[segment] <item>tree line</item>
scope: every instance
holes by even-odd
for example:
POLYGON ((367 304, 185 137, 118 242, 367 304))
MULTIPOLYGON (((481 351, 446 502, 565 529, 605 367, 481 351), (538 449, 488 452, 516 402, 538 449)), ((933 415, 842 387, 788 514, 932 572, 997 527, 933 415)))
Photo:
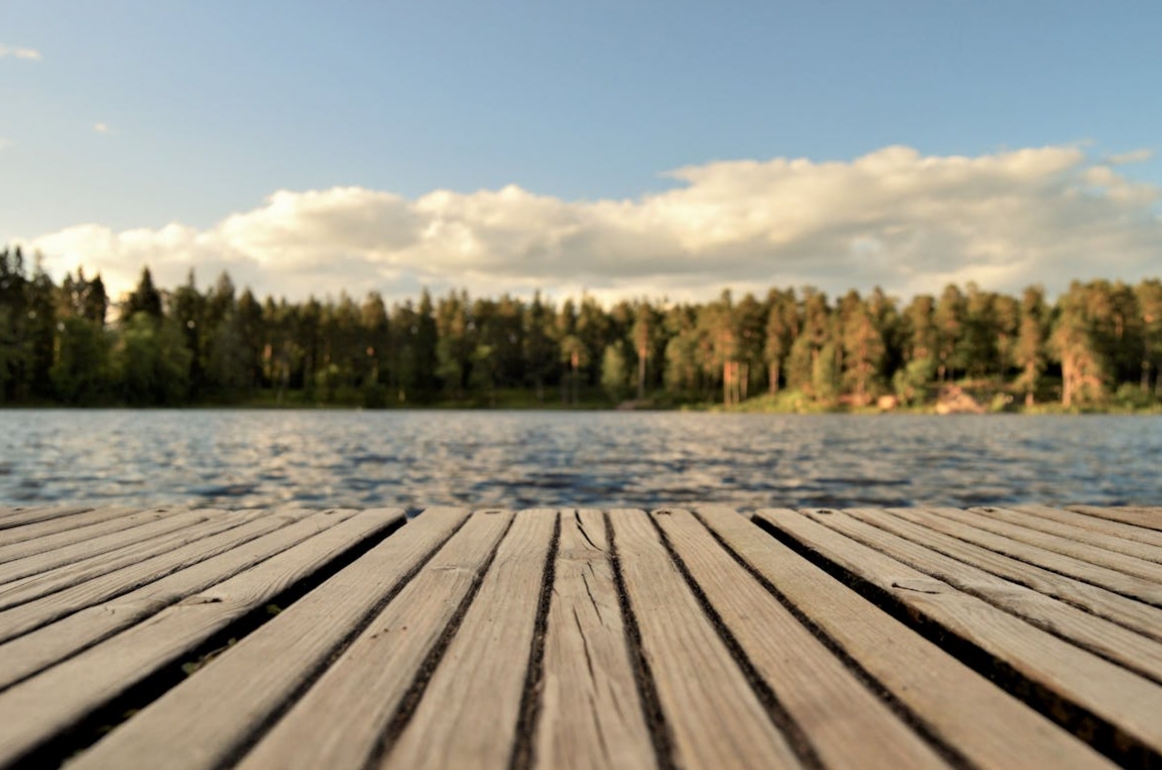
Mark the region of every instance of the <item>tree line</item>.
POLYGON ((921 293, 906 304, 876 288, 865 296, 854 290, 834 300, 816 289, 772 288, 765 297, 723 295, 703 304, 637 299, 604 307, 588 295, 555 302, 541 297, 472 298, 463 289, 435 299, 428 293, 388 306, 379 294, 294 303, 237 290, 226 272, 208 289, 199 289, 192 271, 185 285, 158 289, 146 267, 135 290, 114 306, 99 275, 67 274, 59 285, 17 246, 0 250, 0 404, 169 406, 248 403, 333 404, 374 408, 402 405, 611 404, 630 401, 657 406, 716 401, 731 405, 755 398, 795 397, 823 406, 865 406, 887 397, 894 403, 925 404, 953 382, 987 383, 1018 403, 1058 401, 1066 407, 1100 406, 1113 398, 1144 407, 1162 398, 1162 281, 1075 283, 1051 304, 1040 287, 1029 287, 1019 297, 949 284, 938 297, 921 293))

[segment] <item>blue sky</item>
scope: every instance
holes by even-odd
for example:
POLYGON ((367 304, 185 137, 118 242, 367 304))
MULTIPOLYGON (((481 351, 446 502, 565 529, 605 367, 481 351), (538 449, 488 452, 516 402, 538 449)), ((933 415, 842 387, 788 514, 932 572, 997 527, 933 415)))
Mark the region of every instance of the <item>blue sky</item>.
POLYGON ((833 289, 874 280, 898 291, 939 290, 941 280, 971 278, 1003 289, 1060 269, 1132 279, 1162 273, 1157 194, 1162 180, 1162 106, 1157 79, 1162 70, 1162 4, 1152 2, 531 3, 74 2, 5 0, 0 18, 0 241, 23 240, 43 250, 55 272, 83 263, 117 276, 135 274, 143 260, 159 265, 164 283, 194 265, 205 282, 225 267, 266 292, 409 290, 418 284, 520 290, 696 293, 718 283, 746 286, 803 281, 833 289), (891 179, 916 174, 909 186, 935 185, 945 220, 983 231, 991 226, 980 210, 991 200, 1027 203, 1026 226, 995 243, 972 241, 924 218, 921 189, 909 214, 894 215, 891 179), (839 201, 835 219, 787 230, 774 209, 788 200, 839 201), (990 157, 1010 170, 1000 187, 964 177, 955 193, 932 174, 956 156, 979 161, 977 171, 995 181, 990 157), (1047 231, 1050 224, 1080 218, 1091 224, 1081 241, 1117 251, 1121 260, 1070 252, 1047 231), (777 167, 739 187, 741 169, 722 161, 768 162, 804 158, 813 168, 793 174, 777 167), (870 193, 856 161, 901 145, 916 156, 893 155, 870 193), (1029 179, 1013 152, 1066 152, 1029 179), (706 234, 724 209, 734 221, 765 219, 765 229, 706 234), (312 254, 289 254, 275 232, 316 241, 312 254), (324 236, 374 217, 377 226, 348 242, 324 236), (706 187, 667 172, 697 168, 719 181, 706 187), (1072 208, 1075 193, 1099 199, 1082 213, 1072 208), (648 241, 648 222, 669 235, 648 241), (455 194, 451 200, 426 198, 439 189, 455 194), (1095 188, 1104 167, 1115 179, 1095 188), (858 212, 885 211, 868 224, 858 212), (398 229, 378 226, 397 215, 398 229), (1004 258, 1024 267, 1001 270, 1004 258))

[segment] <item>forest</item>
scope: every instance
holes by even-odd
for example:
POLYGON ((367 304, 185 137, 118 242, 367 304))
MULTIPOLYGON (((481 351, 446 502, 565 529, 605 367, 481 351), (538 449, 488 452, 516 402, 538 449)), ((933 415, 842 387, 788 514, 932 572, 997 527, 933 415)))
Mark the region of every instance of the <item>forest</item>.
POLYGON ((146 267, 134 292, 114 303, 99 275, 67 274, 58 284, 17 246, 0 250, 0 406, 187 406, 192 405, 398 407, 697 407, 717 403, 728 408, 803 411, 929 408, 951 389, 979 394, 989 410, 1017 410, 1052 404, 1061 410, 1157 409, 1162 402, 1162 282, 1076 281, 1052 302, 1035 285, 1014 296, 948 284, 938 296, 922 294, 904 302, 875 288, 864 296, 854 289, 833 300, 814 288, 771 288, 765 297, 723 295, 701 305, 643 298, 604 307, 589 296, 553 301, 541 297, 472 298, 462 289, 434 299, 429 293, 389 305, 374 291, 360 302, 347 295, 295 303, 238 290, 225 272, 203 291, 191 271, 186 284, 170 289, 156 287, 146 267))

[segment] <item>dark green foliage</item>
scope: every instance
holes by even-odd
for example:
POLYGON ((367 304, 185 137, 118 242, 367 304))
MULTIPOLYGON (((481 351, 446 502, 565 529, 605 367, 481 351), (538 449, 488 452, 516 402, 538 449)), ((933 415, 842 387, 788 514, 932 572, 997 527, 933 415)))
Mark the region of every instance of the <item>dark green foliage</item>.
POLYGON ((110 358, 110 338, 101 325, 84 317, 66 318, 61 324, 57 346, 57 356, 49 371, 56 397, 63 404, 89 406, 108 402, 112 397, 111 387, 113 381, 110 358))
POLYGON ((142 310, 127 320, 122 327, 119 346, 115 349, 114 366, 121 388, 121 395, 125 403, 136 406, 176 406, 186 402, 189 389, 189 369, 192 356, 185 346, 181 332, 171 319, 157 319, 142 310))
POLYGON ((950 284, 937 299, 923 294, 903 305, 877 288, 865 297, 853 290, 834 303, 816 289, 772 289, 762 302, 748 294, 737 300, 730 292, 700 306, 636 299, 604 308, 590 296, 554 303, 541 297, 472 298, 463 290, 433 301, 429 293, 388 306, 377 292, 358 302, 347 295, 295 304, 238 291, 225 272, 203 293, 192 276, 173 292, 157 288, 146 268, 136 288, 112 310, 101 278, 67 274, 59 286, 17 247, 0 251, 0 404, 134 405, 161 406, 201 403, 336 404, 374 408, 442 403, 465 405, 544 404, 550 388, 558 388, 562 406, 637 400, 661 405, 721 401, 732 404, 789 387, 788 403, 863 406, 891 394, 905 404, 923 404, 950 382, 964 378, 1009 400, 1059 400, 1067 407, 1143 408, 1162 398, 1162 282, 1151 278, 1134 286, 1108 281, 1076 282, 1050 306, 1040 288, 1028 288, 1020 298, 950 284))
POLYGON ((544 401, 545 384, 552 375, 555 368, 557 357, 553 339, 553 310, 543 302, 539 290, 534 295, 532 302, 527 306, 522 320, 524 346, 523 357, 526 381, 534 387, 538 403, 544 401))
POLYGON ((629 394, 629 374, 627 362, 627 356, 624 351, 624 345, 620 343, 608 345, 604 351, 602 361, 602 386, 611 401, 616 403, 621 401, 629 394))
POLYGON ((160 319, 162 315, 162 301, 160 293, 154 286, 149 268, 143 268, 141 279, 137 288, 127 299, 122 311, 125 317, 131 318, 138 313, 144 313, 156 319, 160 319))

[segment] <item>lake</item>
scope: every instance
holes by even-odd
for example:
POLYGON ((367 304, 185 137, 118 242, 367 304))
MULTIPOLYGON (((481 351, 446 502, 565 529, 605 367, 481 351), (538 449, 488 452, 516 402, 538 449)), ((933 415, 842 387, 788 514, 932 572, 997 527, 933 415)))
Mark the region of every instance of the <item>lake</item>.
POLYGON ((1162 504, 1162 416, 1079 416, 759 415, 659 412, 157 410, 0 410, 0 505, 59 503, 252 507, 292 504, 310 507, 424 506, 438 504, 523 507, 572 505, 645 507, 698 501, 730 504, 741 508, 935 504, 962 506, 1021 502, 1113 504, 1162 504))

